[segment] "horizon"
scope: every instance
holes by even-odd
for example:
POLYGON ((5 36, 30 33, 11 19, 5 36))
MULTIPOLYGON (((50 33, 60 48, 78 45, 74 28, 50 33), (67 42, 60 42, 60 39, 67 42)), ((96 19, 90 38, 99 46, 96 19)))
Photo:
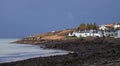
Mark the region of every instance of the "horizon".
POLYGON ((76 1, 70 0, 62 0, 58 1, 54 0, 17 0, 0 0, 0 34, 0 38, 20 38, 28 36, 37 34, 42 33, 48 32, 56 30, 60 30, 77 27, 81 24, 79 23, 94 23, 94 22, 99 25, 104 24, 108 24, 116 22, 120 22, 120 7, 119 0, 74 0, 76 1))

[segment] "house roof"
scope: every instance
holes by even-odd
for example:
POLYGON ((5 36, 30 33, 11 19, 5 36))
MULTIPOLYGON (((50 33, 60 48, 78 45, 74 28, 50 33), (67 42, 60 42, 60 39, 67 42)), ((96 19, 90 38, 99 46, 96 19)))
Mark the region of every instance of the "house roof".
POLYGON ((112 24, 105 24, 106 27, 112 27, 114 25, 112 24))
POLYGON ((101 25, 99 28, 100 30, 104 30, 108 29, 105 25, 101 25))

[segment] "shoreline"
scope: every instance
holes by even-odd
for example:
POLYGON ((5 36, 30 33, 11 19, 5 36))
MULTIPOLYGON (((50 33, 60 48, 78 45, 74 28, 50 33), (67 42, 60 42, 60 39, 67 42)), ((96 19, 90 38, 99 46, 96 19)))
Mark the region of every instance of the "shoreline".
POLYGON ((53 55, 47 56, 49 55, 39 56, 29 58, 16 60, 10 61, 0 62, 0 66, 2 64, 6 64, 18 62, 27 60, 37 58, 41 58, 48 57, 57 56, 68 55, 70 53, 67 52, 63 52, 65 53, 57 53, 53 55))
MULTIPOLYGON (((5 44, 6 47, 8 43, 8 47, 11 47, 9 45, 11 44, 17 46, 20 46, 15 49, 13 50, 17 50, 17 48, 19 50, 23 49, 24 48, 21 48, 19 49, 19 47, 24 46, 25 46, 24 50, 25 48, 29 48, 29 50, 27 49, 27 52, 26 50, 20 51, 20 54, 19 52, 19 51, 17 51, 16 53, 12 53, 8 52, 11 54, 6 55, 2 54, 4 55, 1 55, 0 61, 0 65, 2 63, 7 63, 21 61, 26 60, 31 58, 42 57, 56 56, 59 55, 65 55, 72 52, 68 51, 60 50, 49 49, 49 48, 44 49, 40 47, 42 46, 38 45, 33 45, 29 44, 31 45, 22 44, 24 45, 20 44, 22 45, 18 44, 18 45, 16 43, 16 45, 12 43, 8 42, 10 41, 6 42, 6 46, 5 44), (34 48, 36 49, 30 50, 31 49, 34 48)), ((10 50, 13 48, 9 49, 10 50)))
POLYGON ((72 65, 76 66, 79 65, 77 66, 81 65, 84 66, 84 65, 88 66, 93 65, 99 65, 103 66, 109 64, 119 64, 120 66, 120 47, 119 49, 120 45, 120 41, 119 41, 120 39, 108 38, 102 39, 104 38, 86 38, 84 39, 78 39, 62 40, 54 40, 46 42, 41 44, 37 44, 37 45, 41 45, 45 46, 42 48, 58 49, 69 51, 74 51, 74 53, 70 53, 66 55, 62 55, 46 57, 40 57, 26 60, 15 62, 0 64, 2 66, 2 65, 6 65, 9 64, 9 66, 21 65, 22 66, 29 66, 29 61, 31 65, 36 66, 48 66, 52 64, 53 64, 52 66, 60 65, 63 66, 69 65, 68 66, 72 65), (44 63, 41 62, 45 61, 44 62, 44 63))

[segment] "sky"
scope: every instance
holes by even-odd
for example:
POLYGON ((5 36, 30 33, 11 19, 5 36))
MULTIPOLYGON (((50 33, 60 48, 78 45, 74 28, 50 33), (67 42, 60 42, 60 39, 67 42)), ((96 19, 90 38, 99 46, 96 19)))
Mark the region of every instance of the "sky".
POLYGON ((80 23, 91 23, 95 22, 100 25, 100 24, 104 24, 116 22, 120 22, 120 0, 0 0, 0 38, 19 38, 28 36, 36 34, 43 33, 56 30, 61 30, 65 29, 72 28, 79 26, 80 23))

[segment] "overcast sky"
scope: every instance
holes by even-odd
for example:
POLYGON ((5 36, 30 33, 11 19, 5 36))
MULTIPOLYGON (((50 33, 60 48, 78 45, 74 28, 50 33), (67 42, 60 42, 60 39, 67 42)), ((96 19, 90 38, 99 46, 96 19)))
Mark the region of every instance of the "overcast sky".
POLYGON ((47 32, 55 30, 61 30, 63 29, 76 27, 81 23, 90 23, 95 22, 98 24, 103 24, 116 22, 120 22, 120 0, 0 0, 0 38, 4 38, 6 37, 10 38, 17 37, 23 37, 36 34, 41 33, 47 32))

